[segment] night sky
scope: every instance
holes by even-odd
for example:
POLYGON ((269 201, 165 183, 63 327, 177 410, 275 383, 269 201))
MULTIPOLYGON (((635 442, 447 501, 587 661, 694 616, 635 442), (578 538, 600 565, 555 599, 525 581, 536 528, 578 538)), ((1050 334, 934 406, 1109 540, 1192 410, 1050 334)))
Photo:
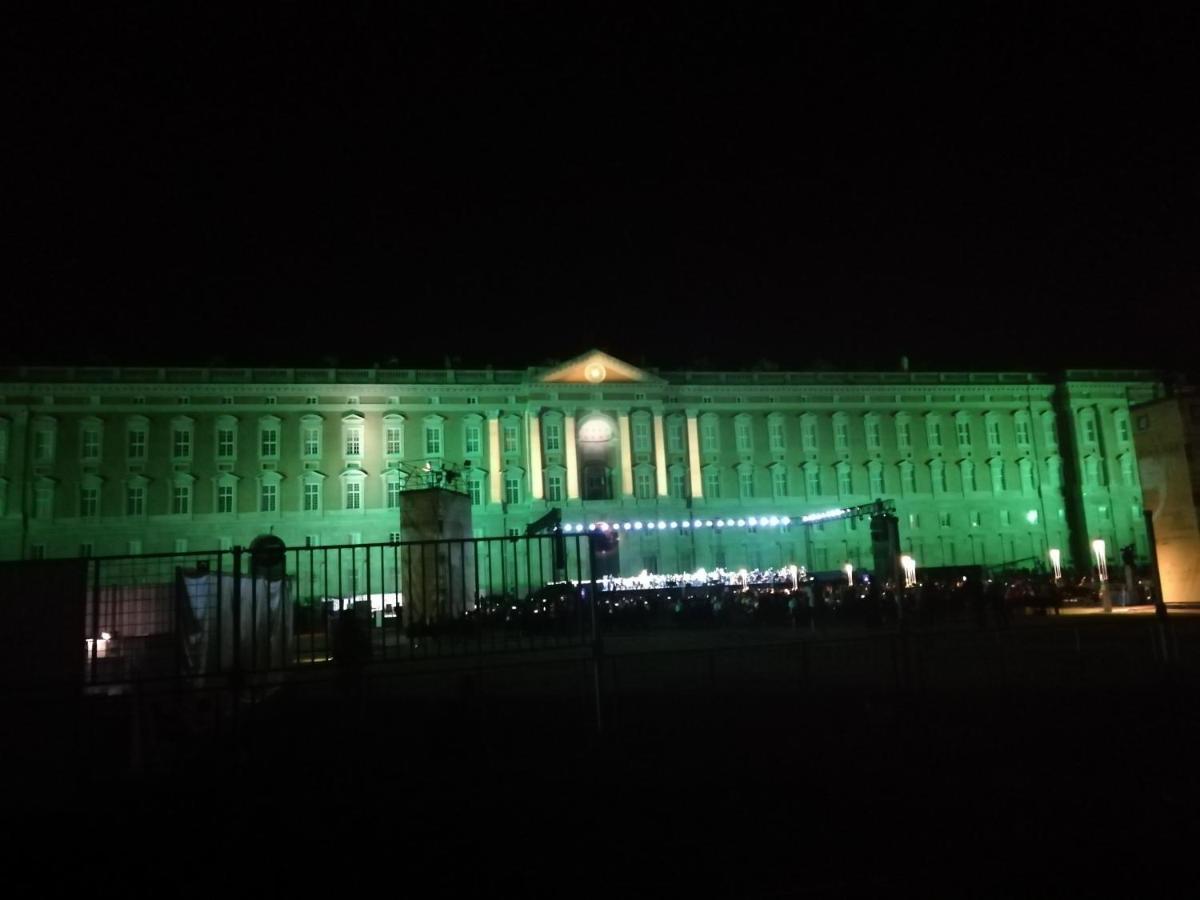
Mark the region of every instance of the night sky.
POLYGON ((1200 285, 1200 143, 1197 139, 1196 14, 1094 5, 1050 13, 1045 3, 836 4, 837 10, 657 5, 628 14, 609 4, 331 4, 267 3, 256 9, 145 2, 114 9, 32 10, 7 28, 6 239, 17 275, 7 291, 5 362, 292 365, 527 365, 568 358, 596 345, 650 367, 895 368, 902 353, 917 367, 1192 366, 1200 285))

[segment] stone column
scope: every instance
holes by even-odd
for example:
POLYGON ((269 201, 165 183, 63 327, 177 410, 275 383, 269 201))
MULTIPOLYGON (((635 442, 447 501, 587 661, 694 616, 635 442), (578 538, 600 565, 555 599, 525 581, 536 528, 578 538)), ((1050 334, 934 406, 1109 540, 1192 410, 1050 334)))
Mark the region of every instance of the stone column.
POLYGON ((564 433, 567 480, 567 500, 578 500, 580 496, 578 464, 576 449, 575 417, 571 414, 565 414, 564 419, 564 433))
POLYGON ((527 410, 526 415, 528 423, 530 478, 530 495, 535 500, 541 500, 544 495, 544 489, 542 473, 542 449, 540 433, 540 419, 538 410, 527 410))
POLYGON ((624 411, 619 414, 619 431, 621 478, 621 494, 624 499, 633 496, 633 482, 630 425, 628 411, 624 411))
POLYGON ((490 499, 492 504, 500 504, 503 500, 503 474, 501 470, 501 447, 500 443, 499 410, 488 410, 488 454, 490 474, 490 499))
POLYGON ((663 418, 661 412, 655 412, 653 422, 654 434, 657 493, 659 497, 666 497, 668 493, 668 484, 664 438, 663 418))
POLYGON ((689 466, 691 485, 691 496, 697 500, 703 497, 702 477, 700 468, 699 439, 697 415, 695 410, 687 410, 687 433, 689 466))

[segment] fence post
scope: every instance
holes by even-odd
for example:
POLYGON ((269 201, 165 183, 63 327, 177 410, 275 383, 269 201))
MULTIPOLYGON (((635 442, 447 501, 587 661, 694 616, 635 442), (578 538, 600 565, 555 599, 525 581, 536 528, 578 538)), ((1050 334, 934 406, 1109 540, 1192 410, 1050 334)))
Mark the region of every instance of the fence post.
POLYGON ((597 561, 595 544, 596 536, 589 532, 588 536, 589 570, 590 583, 589 590, 589 602, 590 624, 592 632, 592 653, 596 733, 601 736, 604 731, 602 692, 602 666, 604 651, 602 638, 598 627, 597 612, 598 596, 597 592, 596 565, 597 561))
POLYGON ((232 664, 230 683, 233 696, 233 723, 235 742, 238 736, 238 731, 242 682, 241 635, 241 607, 242 595, 241 574, 243 550, 242 545, 237 545, 232 548, 232 593, 231 600, 232 664))

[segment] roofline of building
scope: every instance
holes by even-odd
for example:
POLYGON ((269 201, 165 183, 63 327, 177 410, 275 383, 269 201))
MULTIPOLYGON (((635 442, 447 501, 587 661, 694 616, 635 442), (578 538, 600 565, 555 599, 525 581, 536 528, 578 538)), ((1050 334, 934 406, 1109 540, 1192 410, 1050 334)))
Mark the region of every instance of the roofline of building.
MULTIPOLYGON (((19 366, 0 369, 0 384, 33 384, 68 383, 84 385, 122 384, 237 385, 379 385, 425 387, 440 385, 537 385, 540 374, 550 369, 487 369, 305 368, 83 367, 19 366)), ((819 385, 842 384, 903 385, 1001 385, 1046 384, 1064 380, 1076 382, 1159 382, 1162 374, 1145 369, 1074 369, 1057 372, 951 371, 898 371, 876 372, 846 371, 651 371, 671 385, 819 385)))

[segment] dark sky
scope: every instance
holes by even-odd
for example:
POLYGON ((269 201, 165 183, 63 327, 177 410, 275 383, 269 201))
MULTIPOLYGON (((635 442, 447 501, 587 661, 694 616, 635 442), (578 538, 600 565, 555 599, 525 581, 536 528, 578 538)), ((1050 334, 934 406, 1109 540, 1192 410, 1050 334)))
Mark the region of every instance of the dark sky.
POLYGON ((1196 14, 1087 4, 1067 13, 1042 2, 833 4, 822 12, 791 3, 714 11, 705 3, 619 13, 612 4, 331 4, 269 3, 257 8, 130 2, 115 10, 32 11, 9 27, 8 243, 16 262, 4 356, 26 362, 373 364, 534 364, 597 346, 646 365, 741 368, 767 358, 782 366, 891 367, 906 352, 916 367, 1189 366, 1200 297, 1200 144, 1197 140, 1196 14))

